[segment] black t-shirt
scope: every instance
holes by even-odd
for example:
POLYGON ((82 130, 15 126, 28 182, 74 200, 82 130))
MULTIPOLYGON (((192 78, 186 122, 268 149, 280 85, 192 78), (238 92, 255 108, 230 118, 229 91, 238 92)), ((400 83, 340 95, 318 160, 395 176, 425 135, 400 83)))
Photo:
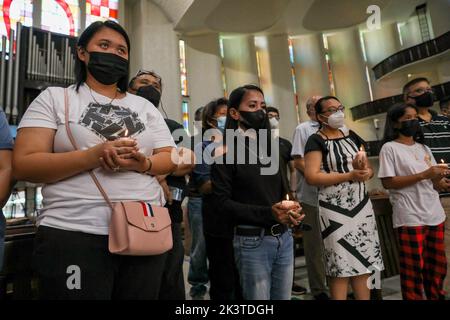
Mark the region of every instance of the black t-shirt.
MULTIPOLYGON (((173 201, 173 203, 170 207, 167 203, 166 207, 168 207, 172 222, 181 223, 183 214, 181 207, 181 201, 173 201)), ((169 175, 166 179, 168 186, 175 187, 186 191, 186 181, 184 177, 180 177, 169 175)), ((171 133, 178 129, 184 129, 184 127, 179 123, 173 120, 169 119, 164 119, 171 133)), ((179 140, 174 142, 177 144, 182 142, 182 138, 179 140)))
POLYGON ((225 158, 221 164, 216 163, 212 165, 211 174, 211 178, 213 191, 211 195, 205 196, 203 202, 203 216, 204 232, 214 236, 225 237, 233 237, 233 226, 242 224, 268 228, 278 223, 272 216, 272 205, 284 199, 288 191, 283 180, 281 169, 272 175, 265 175, 261 174, 261 168, 268 167, 271 165, 264 165, 259 162, 256 164, 235 164, 226 164, 225 158))
MULTIPOLYGON (((198 189, 193 177, 192 173, 191 173, 189 178, 189 182, 187 188, 187 196, 190 197, 197 197, 197 198, 202 196, 199 190, 198 189)), ((194 147, 195 149, 195 143, 199 141, 202 141, 202 135, 199 136, 195 136, 191 137, 191 149, 194 153, 195 152, 194 147)))
POLYGON ((280 156, 280 160, 282 160, 285 167, 288 166, 289 162, 293 160, 292 155, 291 157, 292 145, 288 140, 281 137, 279 138, 280 156))

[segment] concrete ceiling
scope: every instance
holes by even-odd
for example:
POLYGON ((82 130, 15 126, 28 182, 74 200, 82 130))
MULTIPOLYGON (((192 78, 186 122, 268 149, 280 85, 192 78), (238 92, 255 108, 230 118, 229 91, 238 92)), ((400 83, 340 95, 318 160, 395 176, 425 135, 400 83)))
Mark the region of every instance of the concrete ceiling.
MULTIPOLYGON (((366 10, 369 5, 378 5, 381 9, 381 17, 382 23, 406 20, 414 11, 415 6, 421 4, 425 0, 152 0, 156 3, 164 2, 168 10, 170 1, 184 1, 184 14, 171 15, 180 18, 172 20, 176 30, 183 34, 191 35, 218 32, 225 35, 238 33, 245 34, 269 34, 286 33, 293 36, 320 31, 332 31, 360 24, 366 21, 369 16, 366 10), (191 2, 187 7, 186 2, 191 2)), ((171 10, 175 10, 175 5, 171 10)), ((165 13, 170 17, 170 13, 165 13)))
POLYGON ((152 2, 161 8, 161 9, 172 23, 177 24, 186 12, 187 10, 192 4, 195 0, 152 0, 152 2))

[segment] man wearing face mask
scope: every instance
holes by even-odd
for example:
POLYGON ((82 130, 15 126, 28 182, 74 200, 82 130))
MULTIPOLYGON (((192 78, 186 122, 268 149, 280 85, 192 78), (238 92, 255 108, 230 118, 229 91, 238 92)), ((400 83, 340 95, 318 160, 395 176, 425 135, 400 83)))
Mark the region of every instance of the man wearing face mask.
MULTIPOLYGON (((295 193, 297 183, 297 179, 293 161, 292 156, 291 158, 292 145, 288 140, 278 136, 280 143, 279 141, 280 149, 280 157, 283 161, 283 166, 289 169, 289 178, 290 192, 295 193)), ((266 110, 269 120, 271 129, 274 130, 275 134, 279 135, 279 129, 280 123, 279 125, 280 117, 279 111, 276 107, 269 106, 266 110)))
POLYGON ((450 120, 447 118, 437 114, 438 113, 431 109, 434 103, 434 95, 428 79, 424 78, 418 78, 408 82, 403 88, 404 100, 407 103, 417 107, 418 109, 419 121, 425 137, 425 143, 431 150, 434 156, 439 163, 443 159, 445 163, 450 163, 450 120))
POLYGON ((293 144, 292 155, 294 158, 295 167, 298 171, 297 199, 301 202, 305 213, 305 223, 311 224, 311 230, 303 234, 303 241, 309 285, 312 294, 316 300, 328 300, 326 281, 323 253, 324 253, 320 229, 318 201, 318 188, 307 184, 304 176, 305 168, 305 147, 309 137, 318 132, 320 126, 316 116, 314 105, 322 96, 311 96, 306 103, 307 116, 311 119, 303 122, 296 127, 293 138, 293 144))
MULTIPOLYGON (((450 119, 437 113, 431 109, 434 103, 434 95, 428 79, 424 78, 417 78, 410 81, 403 87, 404 101, 417 107, 420 125, 424 135, 424 144, 430 148, 437 163, 450 163, 450 119)), ((445 281, 444 289, 450 293, 450 179, 445 177, 444 183, 440 185, 440 196, 441 202, 447 216, 446 225, 445 243, 447 260, 447 277, 445 281)))
MULTIPOLYGON (((193 153, 189 150, 184 148, 178 147, 180 159, 185 159, 190 158, 191 162, 184 163, 182 162, 178 164, 176 169, 171 174, 157 177, 159 182, 164 191, 167 202, 166 206, 169 210, 172 223, 173 247, 166 260, 166 266, 161 285, 160 295, 159 299, 164 300, 180 300, 185 299, 185 291, 182 266, 184 259, 184 248, 182 241, 181 223, 183 214, 181 204, 184 197, 186 186, 186 181, 185 176, 189 174, 192 170, 195 162, 193 158, 193 153), (186 153, 191 154, 191 157, 186 157, 186 153)), ((129 92, 145 98, 158 108, 160 103, 162 88, 162 78, 153 71, 140 71, 131 80, 129 84, 129 92)), ((176 121, 169 119, 164 119, 172 135, 176 129, 184 132, 184 127, 176 121)), ((182 138, 178 141, 174 141, 178 145, 182 142, 182 138)))

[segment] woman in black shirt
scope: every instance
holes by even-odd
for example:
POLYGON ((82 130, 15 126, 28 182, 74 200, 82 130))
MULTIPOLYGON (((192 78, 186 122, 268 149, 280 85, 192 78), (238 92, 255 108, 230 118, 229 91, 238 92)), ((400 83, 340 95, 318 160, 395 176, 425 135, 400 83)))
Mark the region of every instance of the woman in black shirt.
POLYGON ((225 138, 225 152, 221 164, 217 162, 212 166, 212 177, 213 195, 215 202, 216 225, 222 232, 233 236, 234 255, 242 289, 243 298, 249 300, 290 299, 293 269, 293 241, 289 226, 299 224, 303 217, 300 213, 300 205, 293 201, 282 203, 288 192, 286 177, 283 177, 279 168, 270 174, 264 171, 274 162, 278 163, 279 152, 272 152, 273 157, 265 156, 270 148, 270 126, 264 109, 265 105, 263 92, 259 87, 248 85, 236 89, 230 94, 228 106, 229 110, 227 118, 225 138))

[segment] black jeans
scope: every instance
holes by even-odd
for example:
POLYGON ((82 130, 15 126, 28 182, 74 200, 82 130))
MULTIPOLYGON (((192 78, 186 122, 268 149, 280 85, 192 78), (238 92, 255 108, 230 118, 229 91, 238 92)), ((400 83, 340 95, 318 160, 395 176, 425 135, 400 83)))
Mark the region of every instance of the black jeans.
POLYGON ((209 270, 208 270, 210 282, 210 296, 211 300, 242 300, 241 288, 240 288, 238 272, 235 263, 234 257, 233 240, 228 238, 217 237, 204 233, 207 257, 209 262, 209 270))
POLYGON ((168 253, 164 268, 162 279, 161 288, 159 296, 160 300, 186 300, 185 291, 185 287, 183 273, 184 251, 182 240, 181 224, 176 222, 172 224, 173 248, 168 253))
POLYGON ((108 249, 108 236, 88 234, 79 232, 67 231, 49 227, 39 226, 36 236, 33 260, 33 266, 38 279, 38 298, 55 300, 64 299, 102 300, 119 299, 158 299, 162 276, 164 270, 167 253, 155 256, 123 256, 111 254, 108 249))

